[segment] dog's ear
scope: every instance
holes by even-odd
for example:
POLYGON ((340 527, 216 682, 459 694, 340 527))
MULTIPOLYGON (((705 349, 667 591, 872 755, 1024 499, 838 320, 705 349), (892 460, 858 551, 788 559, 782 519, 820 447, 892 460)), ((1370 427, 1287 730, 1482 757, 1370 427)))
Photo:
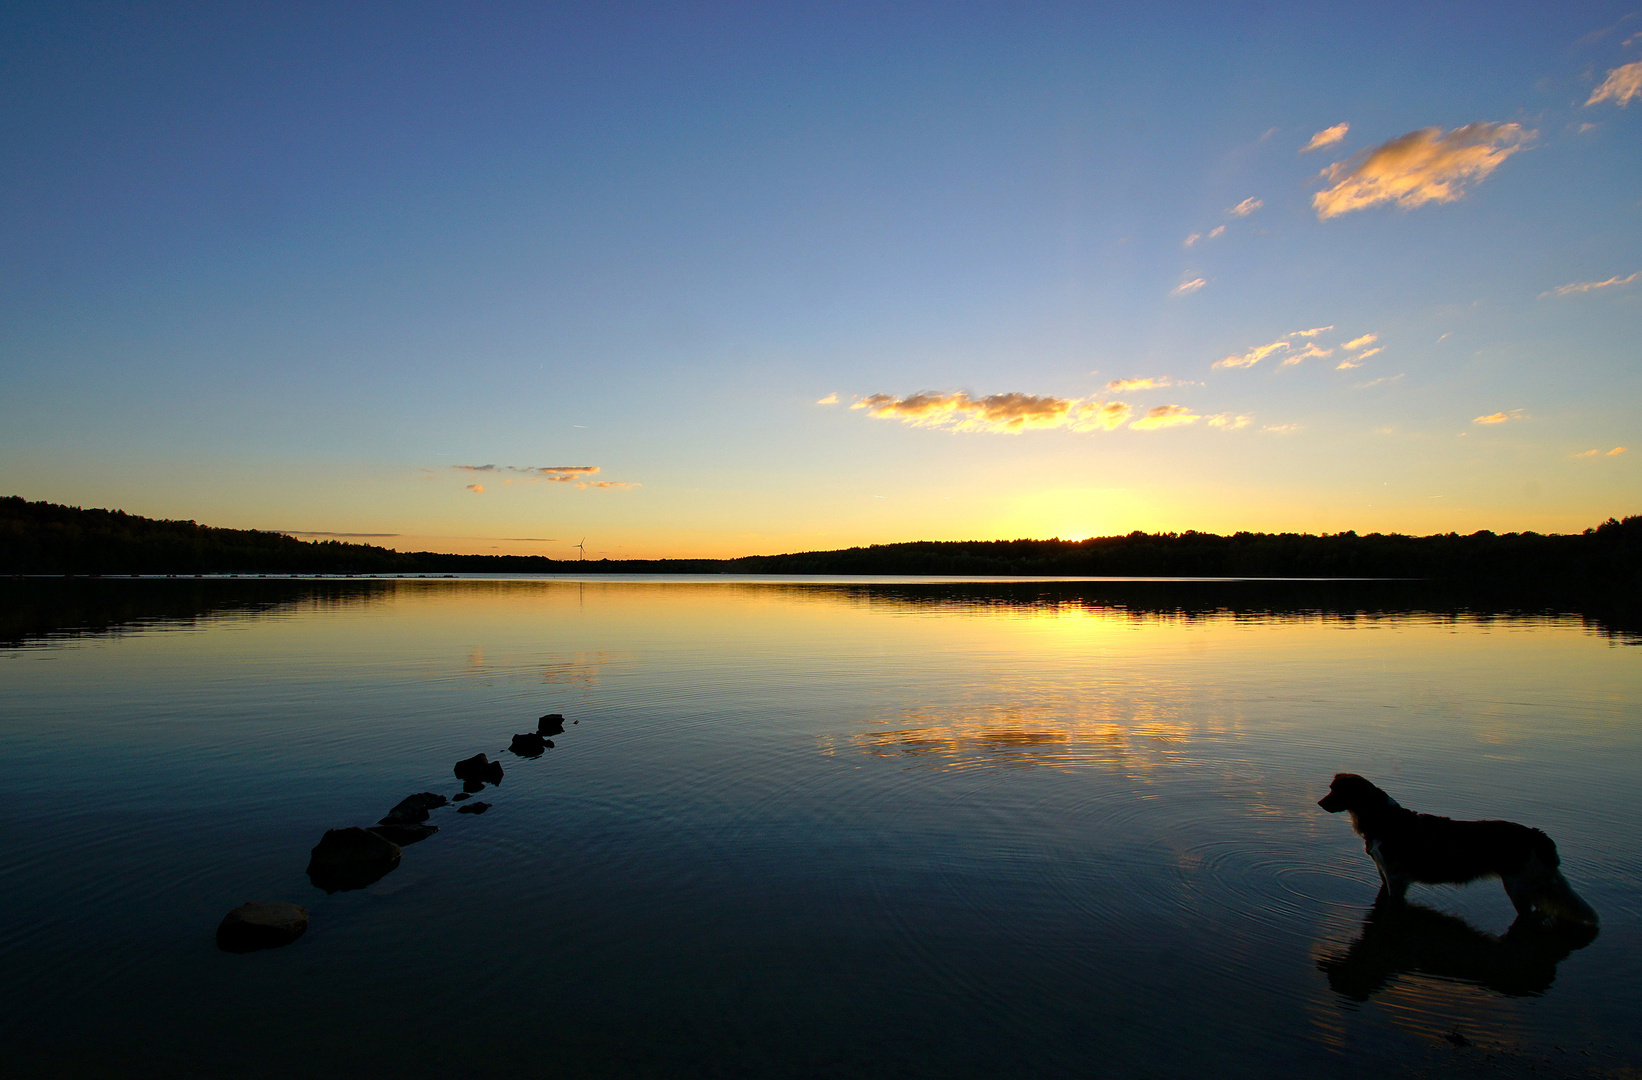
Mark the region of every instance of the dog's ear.
POLYGON ((1318 801, 1318 805, 1326 811, 1331 813, 1335 813, 1345 809, 1342 787, 1351 774, 1340 773, 1335 775, 1328 794, 1318 801))

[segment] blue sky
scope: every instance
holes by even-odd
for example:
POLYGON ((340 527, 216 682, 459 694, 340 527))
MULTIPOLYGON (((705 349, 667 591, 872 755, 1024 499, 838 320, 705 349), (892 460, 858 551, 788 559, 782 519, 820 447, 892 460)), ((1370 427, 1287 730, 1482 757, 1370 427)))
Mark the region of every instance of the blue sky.
POLYGON ((610 555, 733 554, 904 540, 1100 534, 1145 529, 1569 530, 1638 511, 1642 249, 1642 9, 1624 4, 1506 5, 52 5, 10 4, 1 16, 0 489, 27 497, 246 527, 376 535, 398 547, 565 554, 567 541, 610 555))

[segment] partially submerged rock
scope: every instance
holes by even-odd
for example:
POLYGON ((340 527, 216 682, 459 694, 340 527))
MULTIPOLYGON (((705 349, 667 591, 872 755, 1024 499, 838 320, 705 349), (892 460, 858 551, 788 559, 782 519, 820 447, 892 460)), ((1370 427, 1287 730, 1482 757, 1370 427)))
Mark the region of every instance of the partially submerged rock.
POLYGON ((314 885, 329 893, 367 887, 397 867, 402 852, 398 845, 366 829, 354 827, 328 830, 312 851, 307 873, 314 885))
POLYGON ((550 736, 564 733, 564 718, 562 714, 550 713, 539 718, 538 725, 538 733, 544 736, 550 736))
POLYGON ((395 806, 379 823, 383 825, 414 824, 424 822, 429 815, 429 811, 446 805, 449 801, 444 795, 428 792, 423 792, 408 797, 395 806))
POLYGON ((523 757, 538 757, 549 747, 553 745, 550 740, 545 739, 541 734, 532 732, 513 735, 509 750, 516 755, 523 757))
POLYGON ((472 798, 472 793, 465 791, 454 795, 451 799, 452 802, 460 802, 472 798))
POLYGON ((409 823, 382 823, 367 829, 367 831, 402 847, 419 842, 438 832, 438 826, 409 823))
POLYGON ((216 933, 217 946, 224 951, 241 953, 284 946, 301 937, 307 928, 309 915, 306 909, 295 904, 284 902, 250 901, 229 912, 220 923, 216 933))
POLYGON ((482 814, 491 808, 492 804, 482 801, 479 801, 466 804, 458 808, 457 812, 463 814, 482 814))
POLYGON ((490 761, 485 753, 480 753, 470 758, 457 762, 454 768, 454 775, 465 782, 488 782, 494 784, 501 782, 503 771, 500 762, 490 761))

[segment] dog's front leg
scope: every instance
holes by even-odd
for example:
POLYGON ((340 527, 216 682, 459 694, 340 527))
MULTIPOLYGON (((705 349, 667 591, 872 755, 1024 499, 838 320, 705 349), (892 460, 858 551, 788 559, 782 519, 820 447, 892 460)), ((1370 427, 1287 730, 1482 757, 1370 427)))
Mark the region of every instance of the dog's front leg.
POLYGON ((1376 898, 1377 903, 1383 900, 1399 903, 1404 902, 1409 881, 1407 879, 1391 874, 1388 870, 1380 851, 1379 841, 1372 841, 1364 846, 1371 857, 1381 878, 1382 886, 1376 898))

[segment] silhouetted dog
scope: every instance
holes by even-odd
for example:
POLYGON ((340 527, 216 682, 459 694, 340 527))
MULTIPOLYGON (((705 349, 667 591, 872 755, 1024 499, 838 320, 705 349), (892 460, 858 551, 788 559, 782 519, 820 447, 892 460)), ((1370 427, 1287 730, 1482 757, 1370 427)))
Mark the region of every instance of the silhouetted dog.
POLYGON ((1355 831, 1365 839, 1365 848, 1380 872, 1383 894, 1392 901, 1403 901, 1410 883, 1459 884, 1486 877, 1499 877, 1521 920, 1531 919, 1537 912, 1545 920, 1562 920, 1594 927, 1600 922, 1595 911, 1575 893, 1558 869, 1560 861, 1554 842, 1542 831, 1502 820, 1462 821, 1405 810, 1381 789, 1359 775, 1344 773, 1335 775, 1328 794, 1317 804, 1330 813, 1349 811, 1355 831))

